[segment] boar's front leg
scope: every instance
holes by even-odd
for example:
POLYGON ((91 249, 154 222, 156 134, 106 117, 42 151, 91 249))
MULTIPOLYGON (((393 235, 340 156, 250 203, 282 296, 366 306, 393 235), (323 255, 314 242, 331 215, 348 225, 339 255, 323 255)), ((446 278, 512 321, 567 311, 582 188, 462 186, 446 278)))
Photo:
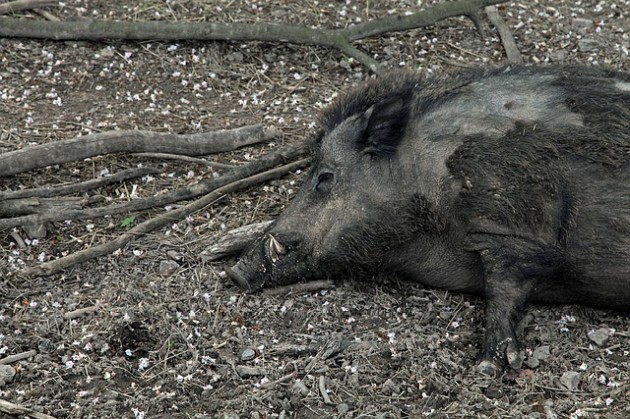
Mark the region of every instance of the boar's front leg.
POLYGON ((484 265, 486 309, 485 316, 485 334, 477 368, 482 373, 493 375, 501 372, 506 363, 513 368, 519 368, 522 360, 516 329, 523 317, 530 294, 538 282, 549 277, 555 265, 554 249, 544 248, 526 239, 495 236, 490 238, 492 243, 484 243, 479 250, 484 265))

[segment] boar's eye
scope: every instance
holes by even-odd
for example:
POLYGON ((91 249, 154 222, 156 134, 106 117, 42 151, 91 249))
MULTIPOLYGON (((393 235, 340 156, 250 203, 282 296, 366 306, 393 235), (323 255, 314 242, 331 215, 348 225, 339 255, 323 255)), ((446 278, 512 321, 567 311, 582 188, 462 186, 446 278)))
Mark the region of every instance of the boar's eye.
POLYGON ((323 172, 318 175, 316 184, 315 189, 320 192, 327 192, 331 189, 334 182, 334 174, 331 172, 323 172))

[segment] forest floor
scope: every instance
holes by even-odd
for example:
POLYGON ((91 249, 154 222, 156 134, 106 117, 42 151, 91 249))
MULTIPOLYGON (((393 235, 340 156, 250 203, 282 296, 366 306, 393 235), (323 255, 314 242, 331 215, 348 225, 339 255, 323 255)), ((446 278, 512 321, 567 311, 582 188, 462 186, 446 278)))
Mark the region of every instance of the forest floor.
MULTIPOLYGON (((46 237, 31 241, 21 229, 0 231, 0 359, 34 349, 34 356, 10 364, 16 377, 0 380, 0 398, 60 418, 477 418, 630 418, 630 329, 627 318, 618 313, 575 306, 532 307, 524 325, 523 345, 528 356, 522 369, 497 378, 481 376, 473 369, 482 336, 483 300, 467 295, 457 295, 387 278, 373 281, 337 278, 332 289, 278 296, 242 294, 226 277, 221 263, 208 262, 201 253, 230 229, 276 217, 298 190, 302 172, 297 172, 278 180, 227 196, 191 216, 138 239, 117 252, 46 277, 24 278, 17 271, 103 242, 124 233, 123 216, 48 223, 46 237), (596 343, 592 333, 608 335, 596 343), (94 307, 80 316, 74 310, 94 307), (14 238, 26 239, 21 248, 14 238)), ((314 47, 258 42, 65 42, 0 38, 0 153, 117 128, 182 133, 206 131, 259 123, 281 130, 282 138, 211 157, 220 163, 242 164, 307 137, 319 110, 334 98, 370 75, 366 68, 335 51, 314 47)), ((499 7, 527 64, 576 63, 605 66, 630 71, 630 1, 521 0, 499 7)), ((63 19, 87 17, 117 20, 263 21, 332 28, 393 14, 414 12, 431 1, 238 1, 216 0, 86 2, 70 0, 52 11, 63 19)), ((488 37, 482 40, 469 20, 455 17, 429 27, 358 42, 360 48, 390 68, 408 67, 427 74, 455 71, 458 67, 504 65, 505 56, 499 37, 483 15, 488 37)), ((0 191, 81 181, 141 165, 160 168, 160 174, 90 191, 111 203, 124 203, 135 197, 151 196, 221 174, 221 170, 180 161, 115 154, 50 167, 0 179, 0 191)), ((159 208, 135 215, 138 223, 167 210, 159 208)), ((25 12, 23 18, 42 18, 25 12)))

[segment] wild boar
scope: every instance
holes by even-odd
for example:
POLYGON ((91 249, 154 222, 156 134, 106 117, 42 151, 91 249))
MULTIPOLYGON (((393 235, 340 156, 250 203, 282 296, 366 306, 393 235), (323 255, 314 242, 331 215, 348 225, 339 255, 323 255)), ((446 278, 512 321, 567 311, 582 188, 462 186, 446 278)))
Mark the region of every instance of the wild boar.
POLYGON ((320 277, 354 276, 368 279, 375 274, 392 274, 433 287, 481 295, 486 300, 485 333, 477 369, 490 374, 502 371, 506 364, 519 366, 519 344, 515 331, 528 303, 576 303, 623 310, 630 310, 630 76, 625 73, 589 67, 520 67, 470 70, 457 74, 425 79, 412 72, 395 72, 365 83, 324 110, 318 132, 313 141, 311 169, 295 199, 235 266, 227 269, 228 275, 244 290, 253 292, 268 284, 285 284, 320 277))

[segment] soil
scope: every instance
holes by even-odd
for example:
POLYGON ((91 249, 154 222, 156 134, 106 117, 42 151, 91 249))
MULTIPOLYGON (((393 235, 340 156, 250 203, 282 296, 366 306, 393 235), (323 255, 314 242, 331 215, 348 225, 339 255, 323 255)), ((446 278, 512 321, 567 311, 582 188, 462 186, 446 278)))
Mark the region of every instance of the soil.
MULTIPOLYGON (((627 318, 618 313, 575 306, 532 307, 524 323, 523 347, 528 356, 522 368, 492 379, 473 370, 482 335, 483 301, 475 297, 434 290, 384 277, 377 280, 336 278, 332 289, 274 296, 242 293, 226 279, 222 266, 234 261, 208 262, 200 253, 233 227, 274 218, 297 192, 302 173, 298 172, 279 180, 228 196, 191 216, 139 239, 110 255, 44 278, 23 278, 17 271, 112 239, 125 231, 126 216, 49 223, 45 238, 32 239, 21 229, 0 232, 0 358, 33 350, 32 357, 11 363, 16 377, 0 382, 0 398, 60 418, 398 418, 407 417, 478 418, 622 418, 630 416, 630 331, 627 318)), ((272 150, 304 140, 318 111, 336 96, 370 75, 366 68, 335 51, 312 47, 260 42, 62 42, 22 39, 0 39, 0 153, 105 130, 134 129, 187 133, 262 123, 284 133, 272 142, 209 158, 223 163, 242 164, 272 150)), ((608 66, 630 72, 630 1, 520 1, 499 7, 527 64, 575 63, 608 66)), ((63 19, 263 21, 333 28, 384 16, 416 11, 435 2, 354 0, 321 2, 192 0, 157 2, 135 0, 102 2, 67 1, 51 11, 63 19)), ((357 46, 391 68, 410 67, 427 74, 454 70, 462 66, 506 64, 499 36, 483 16, 488 35, 483 40, 467 18, 452 18, 432 26, 359 42, 357 46)), ((107 155, 0 179, 1 191, 81 181, 140 165, 160 168, 161 174, 90 191, 108 203, 126 202, 136 196, 152 196, 222 172, 192 163, 127 155, 107 155)), ((161 208, 135 215, 138 223, 166 210, 161 208)), ((42 18, 25 11, 21 18, 42 18)))

